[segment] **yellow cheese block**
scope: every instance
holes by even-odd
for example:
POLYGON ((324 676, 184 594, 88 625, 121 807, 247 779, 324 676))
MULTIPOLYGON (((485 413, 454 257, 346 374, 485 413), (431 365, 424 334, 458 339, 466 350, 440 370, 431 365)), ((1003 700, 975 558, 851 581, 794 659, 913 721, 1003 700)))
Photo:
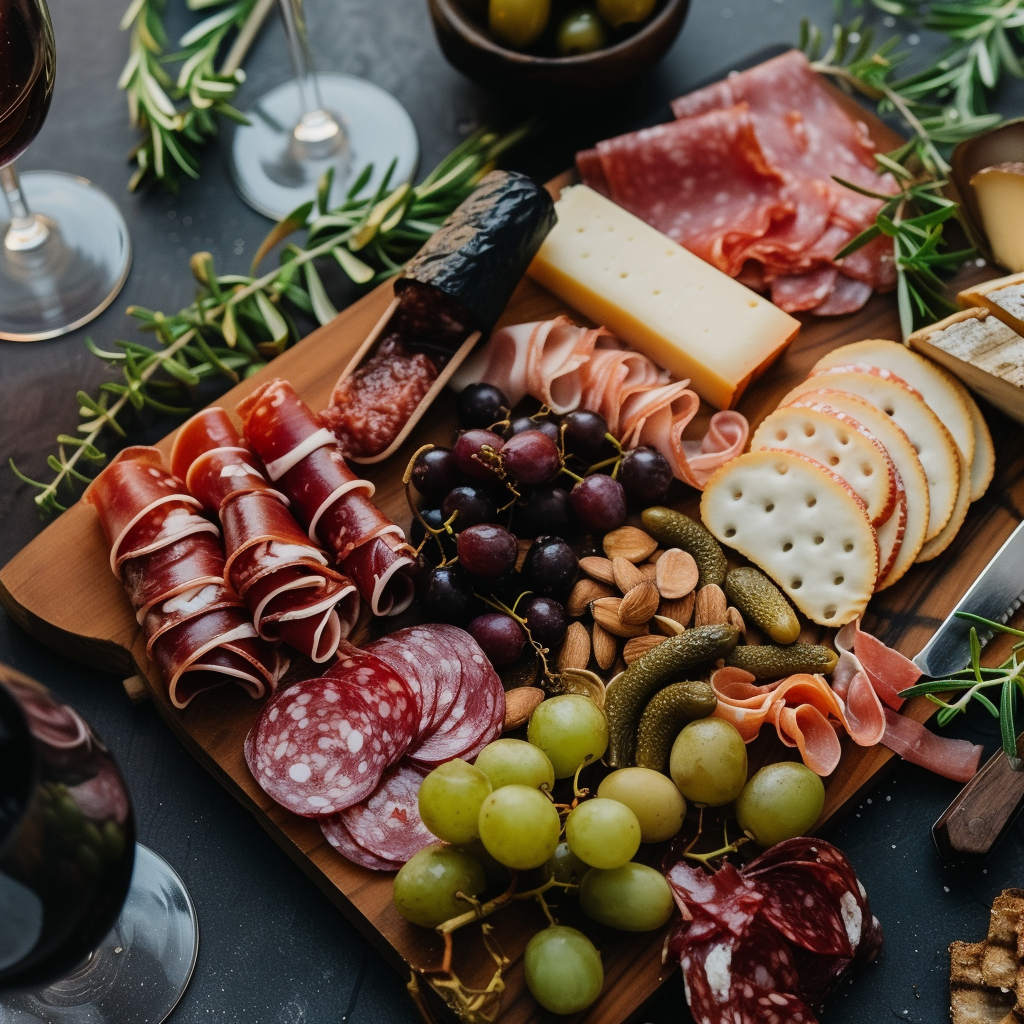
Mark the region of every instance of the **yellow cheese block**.
POLYGON ((982 169, 971 177, 970 184, 974 190, 986 234, 996 262, 1015 272, 1024 271, 1024 163, 1009 162, 982 169))
POLYGON ((799 331, 800 322, 603 196, 583 185, 565 189, 556 205, 558 220, 528 270, 529 275, 591 320, 605 326, 623 340, 681 379, 689 379, 694 390, 717 409, 734 407, 747 384, 771 363, 799 331))

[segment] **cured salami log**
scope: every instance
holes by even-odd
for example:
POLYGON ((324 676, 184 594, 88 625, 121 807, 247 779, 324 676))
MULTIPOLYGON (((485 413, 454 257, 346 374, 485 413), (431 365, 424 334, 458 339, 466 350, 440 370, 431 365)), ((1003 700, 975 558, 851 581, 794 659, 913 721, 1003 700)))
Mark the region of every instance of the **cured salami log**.
POLYGON ((121 452, 89 485, 82 500, 96 509, 111 548, 111 567, 123 581, 147 641, 147 653, 160 670, 173 704, 183 709, 199 692, 234 681, 257 699, 276 686, 288 663, 273 646, 260 638, 241 600, 225 582, 225 561, 216 526, 195 512, 199 502, 185 492, 184 484, 165 469, 158 449, 134 446, 121 452))
POLYGON ((248 607, 260 637, 285 641, 317 663, 329 662, 358 619, 359 597, 353 581, 329 567, 327 554, 311 542, 288 509, 288 499, 270 485, 249 445, 242 439, 224 409, 214 407, 202 411, 181 426, 171 453, 172 470, 185 481, 194 497, 220 518, 227 556, 225 579, 248 607))
POLYGON ((291 500, 294 513, 307 528, 309 540, 323 545, 333 556, 340 569, 353 580, 375 615, 395 615, 406 609, 414 598, 410 571, 414 563, 406 547, 404 533, 370 499, 374 485, 357 477, 344 461, 335 438, 286 381, 278 379, 262 385, 238 406, 245 436, 265 464, 268 478, 279 486, 291 500))

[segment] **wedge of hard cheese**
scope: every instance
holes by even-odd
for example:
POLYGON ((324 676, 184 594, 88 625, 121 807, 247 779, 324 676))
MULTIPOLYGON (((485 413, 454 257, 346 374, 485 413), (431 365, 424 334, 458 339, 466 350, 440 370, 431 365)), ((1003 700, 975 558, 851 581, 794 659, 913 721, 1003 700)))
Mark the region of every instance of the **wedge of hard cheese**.
POLYGON ((734 406, 748 383, 770 365, 800 329, 798 321, 590 188, 578 185, 564 190, 556 205, 558 220, 528 270, 529 275, 575 309, 612 332, 681 379, 689 379, 694 390, 712 405, 722 409, 734 406))

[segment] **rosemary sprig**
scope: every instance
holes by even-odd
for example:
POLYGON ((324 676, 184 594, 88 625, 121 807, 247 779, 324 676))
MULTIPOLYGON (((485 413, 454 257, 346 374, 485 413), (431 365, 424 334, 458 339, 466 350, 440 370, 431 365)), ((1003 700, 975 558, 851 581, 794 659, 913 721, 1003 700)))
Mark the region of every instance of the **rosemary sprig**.
POLYGON ((1016 708, 1018 697, 1024 694, 1024 638, 1013 645, 1012 654, 998 667, 985 667, 980 664, 981 646, 977 625, 992 633, 1002 633, 1023 638, 1024 631, 968 613, 957 613, 958 617, 975 623, 970 630, 970 667, 945 679, 926 681, 903 691, 898 696, 906 698, 922 695, 942 707, 937 716, 938 725, 944 726, 959 714, 965 712, 971 701, 975 700, 999 720, 1002 747, 1014 771, 1024 771, 1024 759, 1018 758, 1017 741, 1016 708), (952 703, 943 700, 937 695, 962 691, 959 697, 952 703), (998 707, 985 692, 998 688, 998 707))

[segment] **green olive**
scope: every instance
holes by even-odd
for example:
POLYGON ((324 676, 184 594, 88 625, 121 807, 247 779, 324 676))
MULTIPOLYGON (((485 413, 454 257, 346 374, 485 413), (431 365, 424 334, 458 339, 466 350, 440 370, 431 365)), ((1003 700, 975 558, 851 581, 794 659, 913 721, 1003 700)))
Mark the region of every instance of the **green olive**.
POLYGON ((656 0, 597 0, 597 8, 602 18, 612 27, 617 29, 626 25, 642 23, 649 18, 655 7, 656 0))
POLYGON ((562 21, 557 34, 557 45, 558 53, 563 56, 591 53, 606 46, 606 34, 602 23, 594 10, 580 9, 569 15, 562 21))
POLYGON ((550 0, 489 0, 489 25, 491 33, 501 42, 515 49, 526 49, 538 40, 546 27, 550 16, 550 0))

